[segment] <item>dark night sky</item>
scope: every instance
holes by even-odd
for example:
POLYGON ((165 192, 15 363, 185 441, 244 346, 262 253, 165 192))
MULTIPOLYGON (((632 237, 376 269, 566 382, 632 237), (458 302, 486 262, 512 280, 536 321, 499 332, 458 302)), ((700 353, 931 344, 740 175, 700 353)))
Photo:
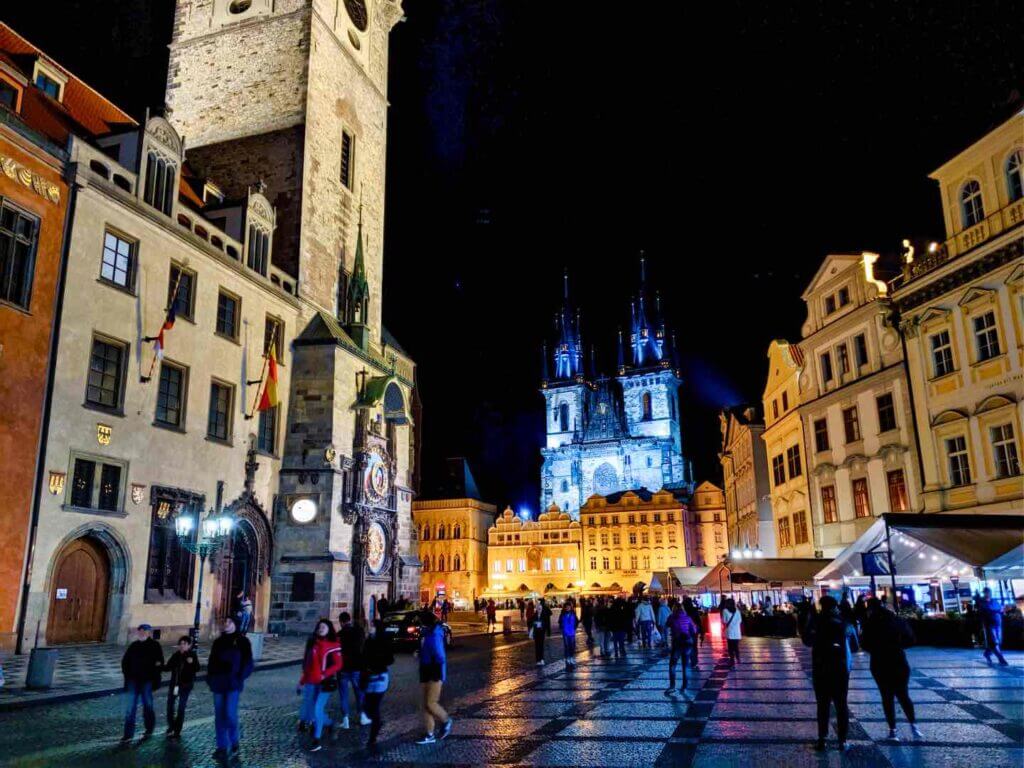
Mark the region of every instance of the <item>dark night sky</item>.
MULTIPOLYGON (((637 253, 646 250, 650 287, 660 289, 684 359, 683 439, 700 477, 718 478, 716 412, 720 405, 761 398, 768 343, 776 337, 797 341, 804 314, 800 294, 828 252, 895 251, 901 238, 942 239, 938 191, 926 174, 1010 114, 1022 84, 1024 24, 1019 1, 879 2, 872 0, 837 2, 600 3, 523 0, 404 0, 407 19, 392 32, 384 321, 417 361, 424 411, 424 494, 435 488, 445 456, 466 455, 489 501, 536 506, 543 413, 539 394, 540 348, 560 299, 562 269, 568 267, 573 293, 583 312, 585 344, 596 343, 603 368, 613 365, 615 328, 624 322, 638 278, 637 253)), ((15 3, 0 15, 134 114, 161 105, 172 2, 64 0, 66 26, 53 27, 54 4, 15 3), (115 64, 121 50, 133 59, 130 68, 115 64)))

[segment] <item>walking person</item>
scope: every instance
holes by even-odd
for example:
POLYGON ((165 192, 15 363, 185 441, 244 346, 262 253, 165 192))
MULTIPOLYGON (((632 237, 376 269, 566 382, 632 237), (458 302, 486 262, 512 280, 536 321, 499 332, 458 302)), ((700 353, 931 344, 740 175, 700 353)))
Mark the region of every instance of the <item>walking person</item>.
POLYGON ((424 611, 421 616, 421 630, 419 652, 419 677, 422 689, 423 718, 425 735, 415 743, 423 745, 433 743, 448 736, 452 728, 452 719, 440 705, 439 700, 447 669, 443 632, 432 612, 424 611))
POLYGON ((614 652, 615 657, 626 657, 626 637, 633 624, 633 612, 627 602, 621 597, 616 599, 612 611, 612 621, 614 652))
POLYGON ((217 747, 213 758, 220 760, 238 757, 240 750, 239 700, 245 681, 254 669, 251 645, 248 639, 238 632, 234 617, 226 617, 223 622, 221 634, 212 642, 207 667, 207 683, 213 694, 216 738, 217 747))
POLYGON ((802 632, 802 642, 812 648, 812 679, 817 705, 818 738, 813 747, 818 751, 823 751, 828 733, 830 706, 834 704, 836 713, 837 735, 840 751, 848 751, 847 737, 849 728, 848 688, 854 653, 858 648, 856 631, 853 625, 842 618, 837 601, 827 594, 819 600, 820 614, 810 614, 802 632))
POLYGON ((181 735, 187 703, 195 682, 196 675, 200 669, 200 663, 189 636, 180 636, 176 650, 167 662, 166 668, 170 673, 167 702, 167 738, 177 738, 181 735))
POLYGON ((328 619, 321 619, 317 622, 312 636, 308 639, 299 682, 299 686, 303 693, 303 703, 307 708, 303 717, 307 721, 312 717, 313 724, 310 751, 315 752, 322 748, 321 739, 325 730, 330 728, 332 724, 326 712, 326 707, 330 696, 338 686, 338 675, 343 669, 342 651, 332 624, 328 619))
POLYGON ((535 650, 535 658, 537 666, 545 666, 544 654, 545 642, 548 632, 551 611, 545 602, 543 598, 540 598, 535 612, 533 622, 531 626, 532 638, 534 642, 535 650))
POLYGON ((237 600, 236 623, 238 630, 241 634, 247 634, 250 630, 253 623, 254 613, 253 604, 250 598, 243 591, 238 594, 237 600))
POLYGON ((865 617, 862 624, 861 647, 871 655, 870 669, 881 695, 884 714, 889 727, 888 740, 898 740, 895 717, 895 700, 899 701, 915 739, 924 737, 916 725, 915 709, 908 691, 910 668, 904 649, 913 643, 913 635, 907 623, 893 612, 886 609, 878 598, 873 597, 866 602, 863 613, 865 617))
POLYGON ((596 645, 602 655, 608 655, 610 652, 610 631, 608 625, 608 612, 606 603, 603 596, 597 598, 596 603, 593 604, 593 622, 596 645))
POLYGON ((340 627, 337 633, 342 655, 342 669, 338 676, 338 688, 342 718, 340 722, 340 729, 349 729, 350 722, 349 688, 356 700, 356 717, 361 725, 369 725, 371 721, 364 711, 363 691, 359 684, 363 663, 362 655, 365 636, 363 628, 354 622, 348 612, 343 612, 338 616, 340 627))
POLYGON ((583 598, 581 601, 581 611, 580 618, 586 637, 586 644, 588 648, 593 647, 594 641, 592 632, 594 621, 594 609, 593 598, 583 598))
MULTIPOLYGON (((667 632, 667 623, 672 611, 672 609, 666 600, 658 601, 655 620, 657 628, 662 638, 661 645, 666 646, 671 642, 667 632)), ((687 664, 687 659, 683 658, 683 664, 687 664)))
POLYGON ((390 639, 384 636, 382 632, 377 631, 366 640, 363 650, 360 687, 363 691, 363 712, 369 716, 371 726, 367 746, 371 752, 375 750, 378 737, 383 725, 381 710, 381 703, 390 683, 389 667, 395 662, 390 639))
POLYGON ((667 621, 667 628, 671 638, 671 645, 669 663, 669 686, 664 693, 667 697, 675 694, 675 667, 678 660, 682 673, 682 679, 679 691, 682 696, 687 697, 688 674, 688 663, 691 647, 696 643, 697 635, 697 627, 678 602, 674 606, 671 614, 667 621))
POLYGON ((682 604, 684 612, 688 615, 695 626, 697 631, 697 638, 698 642, 694 642, 691 648, 689 662, 691 669, 696 670, 698 666, 699 647, 702 646, 705 638, 705 632, 700 609, 693 601, 690 597, 685 597, 682 604))
POLYGON ((563 640, 566 663, 567 667, 575 667, 576 663, 574 658, 576 651, 576 636, 578 620, 574 605, 571 599, 567 599, 563 604, 559 618, 559 625, 563 640))
POLYGON ((151 738, 156 720, 152 694, 159 684, 164 661, 162 650, 158 642, 152 638, 152 626, 144 623, 137 627, 136 638, 127 648, 122 658, 121 666, 124 679, 124 727, 121 744, 130 743, 134 735, 138 703, 142 702, 144 727, 143 739, 151 738))
POLYGON ((987 587, 983 591, 983 596, 978 602, 978 606, 985 644, 984 657, 990 665, 993 653, 1004 667, 1008 664, 1001 651, 1003 613, 999 603, 993 599, 991 589, 987 587))
POLYGON ((487 631, 489 633, 496 631, 496 605, 493 599, 489 599, 486 607, 487 631))
POLYGON ((739 643, 742 638, 741 624, 742 620, 734 599, 730 597, 725 600, 721 613, 721 620, 726 636, 729 661, 731 666, 740 663, 739 643))

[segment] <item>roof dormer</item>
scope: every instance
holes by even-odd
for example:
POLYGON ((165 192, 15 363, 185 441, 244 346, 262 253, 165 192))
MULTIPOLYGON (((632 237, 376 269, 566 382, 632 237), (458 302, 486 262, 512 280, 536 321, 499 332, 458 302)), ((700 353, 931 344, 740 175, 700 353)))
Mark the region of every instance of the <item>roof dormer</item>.
POLYGON ((42 58, 37 58, 34 66, 32 78, 33 84, 40 90, 55 100, 62 103, 64 98, 64 91, 68 81, 67 75, 59 69, 42 58))

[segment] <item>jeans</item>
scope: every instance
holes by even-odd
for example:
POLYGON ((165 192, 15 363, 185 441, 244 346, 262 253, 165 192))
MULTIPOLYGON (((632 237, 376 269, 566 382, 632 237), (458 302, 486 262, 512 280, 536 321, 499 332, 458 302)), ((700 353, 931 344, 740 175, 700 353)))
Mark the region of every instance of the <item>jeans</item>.
POLYGON ((735 663, 739 663, 740 661, 739 645, 740 641, 739 639, 727 639, 727 647, 730 664, 735 663))
POLYGON ((685 690, 688 684, 687 669, 687 660, 691 649, 690 645, 673 640, 671 646, 669 665, 669 688, 674 688, 676 679, 675 668, 677 661, 681 662, 680 665, 682 672, 682 684, 679 690, 685 690))
POLYGON ((698 665, 698 656, 699 646, 697 642, 694 642, 690 649, 690 665, 692 669, 697 669, 698 665))
POLYGON ((984 627, 985 648, 984 655, 987 661, 991 661, 991 655, 994 653, 1001 664, 1006 664, 1005 658, 1001 652, 1001 638, 1002 634, 1001 627, 991 626, 984 627))
POLYGON ((642 640, 642 646, 645 648, 650 648, 651 644, 652 630, 654 622, 650 620, 639 621, 640 632, 642 640))
POLYGON ((356 700, 356 713, 357 715, 363 711, 364 703, 364 694, 359 685, 360 672, 356 671, 342 671, 338 676, 339 684, 338 688, 341 710, 344 717, 349 717, 350 712, 348 700, 348 687, 352 687, 356 700))
POLYGON ((326 709, 330 696, 330 692, 320 690, 318 685, 314 706, 314 738, 319 739, 325 727, 333 725, 333 723, 327 714, 326 709))
POLYGON ((314 723, 315 715, 315 704, 318 688, 317 684, 307 683, 302 686, 302 695, 299 716, 300 722, 310 724, 314 723))
POLYGON ((842 743, 846 742, 849 725, 849 709, 847 701, 849 678, 841 674, 833 674, 823 679, 816 679, 813 684, 817 705, 818 739, 823 741, 827 738, 830 712, 830 704, 834 703, 836 712, 838 742, 842 743))
POLYGON ((909 670, 904 674, 877 674, 871 671, 881 694, 883 710, 889 728, 894 729, 896 725, 895 700, 898 700, 909 723, 914 724, 916 719, 914 706, 908 692, 909 670))
POLYGON ((240 728, 238 715, 240 691, 217 692, 213 693, 215 720, 216 742, 218 749, 227 750, 238 746, 240 739, 240 728))
POLYGON ((602 655, 610 655, 612 651, 613 633, 607 629, 598 629, 597 632, 598 642, 602 655))
POLYGON ((129 739, 134 736, 137 706, 141 699, 143 709, 143 716, 146 734, 150 733, 154 730, 156 721, 153 699, 152 682, 127 681, 125 685, 124 692, 124 736, 129 739))
POLYGON ((449 719, 448 713, 440 706, 439 700, 443 684, 439 681, 421 683, 423 695, 423 718, 426 734, 434 733, 436 725, 444 725, 449 719))
POLYGON ((167 719, 169 731, 180 734, 183 724, 187 704, 192 688, 178 688, 178 693, 175 697, 174 688, 172 685, 168 690, 167 705, 167 719))
POLYGON ((533 637, 535 648, 535 660, 539 662, 544 660, 544 652, 545 634, 541 628, 534 627, 533 632, 533 637))
POLYGON ((384 693, 365 693, 363 706, 365 712, 372 722, 369 737, 369 744, 375 744, 378 736, 383 724, 380 708, 384 693))
POLYGON ((620 630, 615 630, 613 635, 615 654, 617 655, 621 653, 624 657, 626 653, 625 641, 626 643, 626 631, 620 630))
POLYGON ((563 635, 564 651, 567 662, 572 663, 576 652, 576 639, 575 635, 570 636, 566 635, 563 635))

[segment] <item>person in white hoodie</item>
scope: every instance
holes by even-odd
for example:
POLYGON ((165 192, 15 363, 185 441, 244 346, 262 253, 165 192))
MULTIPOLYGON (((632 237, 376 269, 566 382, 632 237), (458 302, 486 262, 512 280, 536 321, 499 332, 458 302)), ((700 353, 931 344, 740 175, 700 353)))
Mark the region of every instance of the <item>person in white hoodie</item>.
POLYGON ((635 619, 640 630, 643 648, 651 648, 652 633, 652 629, 655 623, 655 616, 649 598, 644 597, 638 604, 635 610, 635 619))
POLYGON ((741 616, 732 597, 724 601, 721 613, 721 620, 727 642, 730 665, 736 664, 740 662, 739 644, 742 637, 741 626, 741 616))

